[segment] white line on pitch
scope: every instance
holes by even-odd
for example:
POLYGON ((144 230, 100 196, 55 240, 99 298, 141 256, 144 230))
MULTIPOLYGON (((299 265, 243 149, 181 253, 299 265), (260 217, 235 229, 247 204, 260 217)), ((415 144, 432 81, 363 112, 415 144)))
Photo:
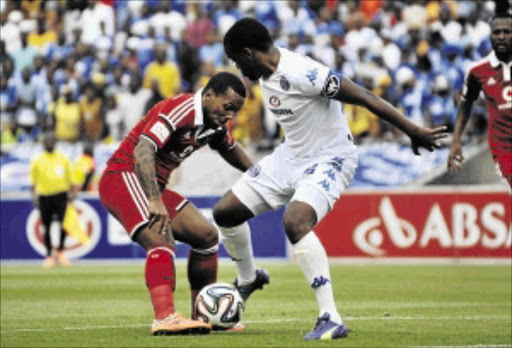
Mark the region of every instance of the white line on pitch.
MULTIPOLYGON (((387 320, 417 320, 421 321, 432 320, 506 320, 510 320, 511 316, 487 316, 453 317, 395 317, 392 316, 388 317, 345 317, 343 321, 364 321, 387 320)), ((8 330, 1 330, 2 333, 15 332, 34 332, 57 331, 69 331, 92 330, 115 329, 131 328, 150 327, 150 324, 130 324, 126 325, 108 325, 86 326, 74 327, 52 328, 32 328, 34 329, 27 328, 8 330)), ((271 318, 263 320, 248 320, 242 322, 249 324, 264 324, 288 322, 303 322, 310 321, 313 319, 297 318, 271 318)))

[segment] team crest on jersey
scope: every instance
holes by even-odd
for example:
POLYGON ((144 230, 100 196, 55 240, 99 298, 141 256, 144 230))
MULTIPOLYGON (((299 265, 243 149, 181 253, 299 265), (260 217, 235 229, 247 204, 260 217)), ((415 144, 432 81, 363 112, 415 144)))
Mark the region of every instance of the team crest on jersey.
POLYGON ((329 98, 333 97, 337 94, 341 84, 341 79, 339 78, 341 77, 336 74, 330 73, 327 79, 322 92, 324 96, 329 97, 329 98))
POLYGON ((259 175, 261 171, 261 166, 257 164, 256 164, 252 166, 248 169, 248 175, 252 177, 255 177, 259 175))
POLYGON ((286 77, 282 76, 280 80, 280 84, 281 88, 285 91, 288 91, 290 88, 290 83, 286 77))
POLYGON ((278 97, 274 96, 272 96, 269 98, 269 102, 272 106, 276 107, 279 107, 281 103, 278 97))

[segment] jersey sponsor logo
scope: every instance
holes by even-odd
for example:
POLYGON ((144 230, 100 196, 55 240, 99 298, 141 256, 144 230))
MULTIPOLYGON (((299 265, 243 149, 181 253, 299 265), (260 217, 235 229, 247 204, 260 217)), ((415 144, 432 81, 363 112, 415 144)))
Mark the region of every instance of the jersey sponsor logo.
POLYGON ((330 98, 335 96, 338 92, 340 88, 341 82, 340 76, 331 72, 327 79, 322 92, 323 95, 330 98))
POLYGON ((290 83, 286 77, 282 76, 280 80, 280 84, 281 88, 285 91, 288 91, 290 88, 290 83))
MULTIPOLYGON (((64 249, 66 256, 72 259, 81 257, 87 254, 95 248, 99 241, 101 234, 101 226, 100 219, 95 209, 84 201, 76 199, 73 204, 78 213, 79 222, 84 232, 89 238, 89 242, 85 244, 81 244, 78 240, 69 235, 65 240, 64 249)), ((39 210, 34 209, 27 218, 26 231, 28 242, 35 251, 42 256, 46 256, 46 249, 44 241, 44 228, 40 216, 39 210)), ((53 244, 53 248, 56 249, 60 234, 60 226, 56 223, 52 223, 50 230, 51 238, 53 244)))
POLYGON ((269 109, 270 111, 276 115, 293 115, 293 111, 290 109, 269 109))
POLYGON ((151 134, 153 134, 161 143, 165 142, 165 141, 170 134, 169 130, 168 129, 163 123, 159 122, 158 122, 154 124, 150 130, 151 134))
POLYGON ((315 80, 317 79, 318 73, 318 68, 313 68, 315 69, 308 70, 306 76, 306 78, 310 81, 313 86, 315 85, 315 80))
POLYGON ((274 96, 271 96, 269 99, 269 103, 274 107, 278 107, 282 104, 281 103, 278 97, 274 96))
POLYGON ((510 109, 512 108, 512 86, 508 86, 502 89, 502 96, 505 101, 505 104, 502 104, 497 107, 501 110, 505 110, 510 109))
POLYGON ((492 77, 488 80, 487 84, 489 85, 493 85, 496 84, 496 80, 492 77))

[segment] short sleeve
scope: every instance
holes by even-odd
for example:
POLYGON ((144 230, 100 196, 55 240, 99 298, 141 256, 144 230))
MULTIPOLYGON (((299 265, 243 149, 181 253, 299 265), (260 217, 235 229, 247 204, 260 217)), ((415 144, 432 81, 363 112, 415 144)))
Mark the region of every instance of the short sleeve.
POLYGON ((476 77, 473 72, 473 70, 469 70, 466 76, 462 92, 462 97, 466 100, 473 101, 477 99, 480 93, 481 89, 481 87, 480 83, 476 77))
POLYGON ((142 131, 141 136, 149 140, 153 144, 155 148, 155 152, 166 144, 169 139, 171 135, 172 130, 170 124, 163 118, 158 116, 157 110, 151 110, 150 120, 142 131))
POLYGON ((297 70, 293 81, 295 86, 302 94, 310 96, 316 96, 321 95, 330 72, 329 68, 321 63, 307 57, 300 57, 302 61, 294 63, 297 70))

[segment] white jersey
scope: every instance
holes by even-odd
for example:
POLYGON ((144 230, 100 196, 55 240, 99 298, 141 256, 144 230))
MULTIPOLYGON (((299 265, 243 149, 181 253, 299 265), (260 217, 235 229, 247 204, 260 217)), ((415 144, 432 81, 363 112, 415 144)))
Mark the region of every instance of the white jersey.
POLYGON ((341 83, 339 75, 333 72, 326 66, 318 62, 284 48, 278 48, 281 55, 276 71, 266 79, 262 78, 259 81, 262 91, 266 112, 271 113, 275 116, 285 135, 285 142, 297 157, 310 157, 326 150, 335 150, 342 154, 348 154, 355 153, 356 148, 352 141, 352 136, 344 115, 341 102, 327 98, 336 94, 341 83))

